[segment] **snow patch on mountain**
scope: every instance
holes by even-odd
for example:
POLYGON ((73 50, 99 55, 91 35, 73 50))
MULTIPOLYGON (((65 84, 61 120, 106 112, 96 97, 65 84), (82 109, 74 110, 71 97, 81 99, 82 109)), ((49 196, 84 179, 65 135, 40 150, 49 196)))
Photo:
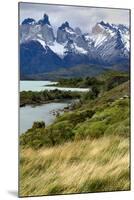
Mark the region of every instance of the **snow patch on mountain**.
POLYGON ((65 48, 64 47, 66 43, 65 44, 61 44, 56 41, 55 42, 54 40, 53 45, 49 45, 50 49, 54 52, 60 57, 63 58, 65 54, 65 48))
POLYGON ((79 47, 75 44, 74 43, 74 48, 75 48, 77 53, 82 54, 88 54, 88 50, 87 52, 84 48, 80 47, 79 47))
POLYGON ((102 45, 103 43, 103 42, 107 41, 107 36, 102 34, 98 34, 100 35, 91 36, 91 37, 94 42, 94 47, 98 47, 102 45))
POLYGON ((75 32, 71 29, 67 27, 65 29, 66 32, 72 35, 75 35, 75 32))
POLYGON ((40 39, 36 39, 36 41, 38 41, 44 48, 45 49, 46 49, 46 45, 45 41, 40 39))
POLYGON ((128 32, 125 34, 119 33, 121 34, 122 42, 123 42, 125 47, 128 52, 129 50, 129 32, 128 32))

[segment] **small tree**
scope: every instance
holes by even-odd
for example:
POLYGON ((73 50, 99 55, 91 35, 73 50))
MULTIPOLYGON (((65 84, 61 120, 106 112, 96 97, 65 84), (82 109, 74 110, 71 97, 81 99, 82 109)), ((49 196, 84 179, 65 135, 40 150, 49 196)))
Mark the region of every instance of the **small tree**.
POLYGON ((37 121, 33 123, 32 129, 43 128, 45 128, 45 122, 43 121, 37 121))
POLYGON ((93 86, 92 88, 92 92, 95 98, 98 97, 99 91, 98 87, 97 86, 93 86))
POLYGON ((91 90, 87 93, 84 95, 84 100, 89 100, 87 99, 91 100, 89 99, 95 99, 97 96, 98 98, 98 96, 100 92, 99 88, 96 86, 92 86, 91 90))

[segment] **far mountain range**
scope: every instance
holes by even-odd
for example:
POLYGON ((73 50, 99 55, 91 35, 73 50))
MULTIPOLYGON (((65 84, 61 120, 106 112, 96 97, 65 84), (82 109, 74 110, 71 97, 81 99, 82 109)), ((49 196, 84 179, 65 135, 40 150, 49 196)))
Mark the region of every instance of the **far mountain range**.
POLYGON ((55 78, 62 77, 71 77, 88 76, 92 76, 97 74, 105 70, 111 69, 125 71, 129 70, 129 57, 130 52, 129 41, 130 32, 128 27, 122 24, 114 24, 106 23, 102 21, 95 24, 90 33, 85 33, 78 27, 70 27, 70 25, 67 21, 61 24, 58 28, 55 35, 52 25, 49 20, 49 16, 46 14, 44 14, 43 18, 38 21, 33 20, 35 19, 29 18, 25 19, 20 25, 20 73, 21 79, 47 79, 45 78, 52 79, 53 74, 55 78))

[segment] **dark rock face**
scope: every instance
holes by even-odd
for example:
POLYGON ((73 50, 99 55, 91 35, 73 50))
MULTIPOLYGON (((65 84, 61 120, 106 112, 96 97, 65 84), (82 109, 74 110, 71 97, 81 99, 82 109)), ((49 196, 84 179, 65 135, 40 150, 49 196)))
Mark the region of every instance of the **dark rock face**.
POLYGON ((67 22, 63 23, 59 28, 61 30, 65 30, 65 28, 70 28, 69 23, 67 22))
POLYGON ((53 43, 55 39, 52 27, 51 26, 43 25, 41 31, 40 31, 44 40, 46 43, 47 44, 52 44, 53 43))
POLYGON ((82 55, 84 54, 79 55, 74 53, 75 52, 70 53, 70 51, 64 58, 63 62, 63 66, 68 67, 70 67, 81 64, 81 63, 86 64, 90 63, 89 62, 89 59, 87 55, 82 55))
POLYGON ((53 31, 53 29, 49 21, 49 19, 48 15, 44 14, 44 15, 43 19, 41 19, 37 22, 33 19, 29 18, 24 20, 21 25, 20 28, 20 35, 21 43, 23 43, 27 41, 33 40, 42 39, 47 43, 45 44, 52 44, 54 42, 55 38, 53 31))
POLYGON ((35 20, 31 18, 29 18, 25 19, 22 23, 22 25, 24 25, 29 24, 27 25, 31 24, 35 24, 35 20))
POLYGON ((38 73, 49 72, 58 69, 59 67, 62 63, 61 59, 54 53, 53 52, 49 47, 45 47, 47 48, 45 50, 42 45, 37 41, 31 41, 24 44, 21 44, 20 49, 20 71, 21 75, 35 74, 38 73))
POLYGON ((82 35, 82 31, 81 30, 78 26, 77 28, 76 26, 75 31, 77 35, 82 35))
POLYGON ((63 23, 58 29, 57 32, 57 42, 61 43, 61 44, 66 42, 71 39, 74 39, 76 37, 76 33, 75 32, 70 26, 68 22, 63 23))
POLYGON ((41 26, 48 24, 46 25, 50 25, 49 18, 47 14, 44 14, 43 19, 40 19, 38 22, 38 24, 43 25, 41 26))
POLYGON ((88 44, 83 35, 78 35, 75 40, 75 41, 77 45, 77 46, 81 47, 86 50, 88 50, 88 44))

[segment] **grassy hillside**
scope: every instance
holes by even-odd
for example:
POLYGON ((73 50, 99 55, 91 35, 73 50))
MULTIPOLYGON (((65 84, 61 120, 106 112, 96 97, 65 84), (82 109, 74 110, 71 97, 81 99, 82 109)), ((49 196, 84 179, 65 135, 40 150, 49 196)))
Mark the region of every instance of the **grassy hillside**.
POLYGON ((67 112, 57 118, 52 125, 46 127, 37 122, 36 125, 20 136, 20 195, 23 196, 51 194, 60 194, 86 192, 95 192, 121 190, 130 190, 129 149, 130 123, 130 112, 129 81, 125 81, 127 77, 124 75, 106 74, 99 77, 99 80, 108 83, 108 80, 112 80, 111 88, 101 88, 98 95, 93 97, 90 91, 82 96, 80 101, 75 107, 73 111, 67 112), (116 80, 114 76, 118 77, 116 80))
POLYGON ((72 193, 108 191, 123 190, 130 190, 129 173, 129 142, 127 138, 122 140, 120 137, 107 136, 109 137, 103 137, 99 139, 89 140, 84 140, 66 143, 66 144, 49 148, 42 148, 37 151, 30 148, 26 149, 21 149, 20 160, 20 196, 40 195, 63 194, 72 193))
POLYGON ((129 116, 129 102, 130 104, 129 95, 129 81, 116 87, 109 91, 105 92, 102 96, 97 98, 94 100, 86 100, 81 104, 73 111, 68 112, 58 117, 53 124, 45 128, 44 127, 40 128, 34 128, 36 127, 30 129, 25 133, 20 136, 20 145, 25 146, 32 147, 37 149, 43 146, 47 146, 46 147, 64 143, 70 141, 79 139, 94 138, 98 138, 103 136, 109 133, 112 135, 117 133, 117 135, 121 135, 124 137, 129 137, 129 123, 130 125, 129 116))
MULTIPOLYGON (((114 102, 114 101, 124 97, 124 96, 128 96, 129 98, 130 94, 130 91, 129 86, 130 82, 128 81, 126 82, 125 82, 119 85, 108 91, 103 93, 103 95, 94 100, 89 101, 89 100, 80 107, 80 109, 83 109, 87 107, 90 108, 100 108, 105 106, 105 107, 109 106, 110 103, 114 102)), ((122 98, 121 100, 123 100, 122 98)))

